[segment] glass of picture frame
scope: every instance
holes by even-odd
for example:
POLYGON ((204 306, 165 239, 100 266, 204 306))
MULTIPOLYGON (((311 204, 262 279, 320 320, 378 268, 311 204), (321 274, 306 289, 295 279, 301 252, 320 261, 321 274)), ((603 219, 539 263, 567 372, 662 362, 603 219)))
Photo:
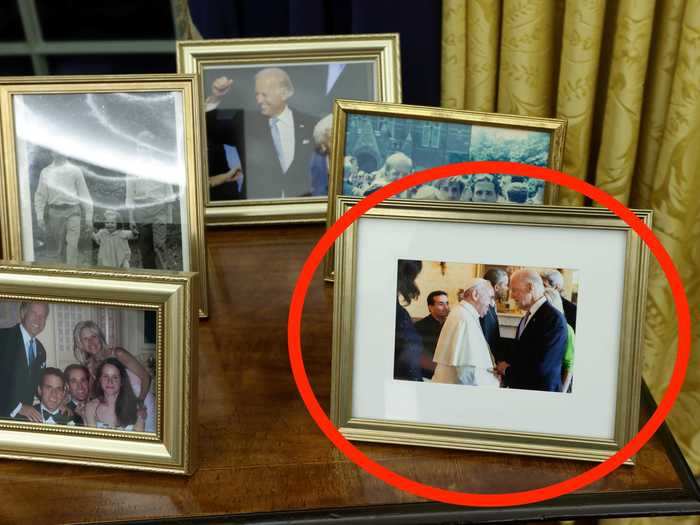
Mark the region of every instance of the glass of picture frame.
POLYGON ((202 134, 205 140, 206 225, 308 222, 322 222, 325 218, 331 157, 332 108, 336 97, 401 103, 401 89, 398 33, 324 36, 181 41, 177 43, 178 72, 199 74, 204 117, 202 134))
MULTIPOLYGON (((347 439, 601 461, 616 453, 637 432, 642 360, 641 351, 649 250, 628 224, 608 210, 558 207, 389 200, 368 211, 341 235, 336 253, 337 272, 334 311, 331 419, 347 439), (497 300, 513 301, 513 309, 498 312, 497 300), (573 319, 563 308, 563 299, 574 303, 573 319)), ((336 212, 341 216, 360 199, 340 196, 336 212)), ((635 215, 649 227, 652 212, 636 209, 635 215)))
POLYGON ((2 350, 0 373, 0 457, 101 466, 176 474, 192 474, 196 468, 197 326, 199 292, 196 274, 185 272, 132 272, 104 269, 78 269, 2 263, 0 267, 0 343, 2 350))
POLYGON ((7 259, 82 267, 136 268, 199 272, 201 276, 201 315, 205 317, 208 311, 204 223, 202 213, 201 167, 198 86, 193 75, 133 75, 129 76, 99 76, 7 78, 0 81, 0 105, 2 149, 3 160, 0 164, 0 201, 2 205, 0 232, 3 256, 7 259))

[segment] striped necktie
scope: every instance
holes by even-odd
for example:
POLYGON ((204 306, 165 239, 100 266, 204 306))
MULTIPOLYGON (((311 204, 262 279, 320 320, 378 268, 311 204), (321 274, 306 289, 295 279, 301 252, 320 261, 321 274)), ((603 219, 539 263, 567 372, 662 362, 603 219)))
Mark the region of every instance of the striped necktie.
POLYGON ((528 310, 521 320, 521 321, 518 327, 517 334, 517 339, 520 339, 530 316, 530 311, 528 310))

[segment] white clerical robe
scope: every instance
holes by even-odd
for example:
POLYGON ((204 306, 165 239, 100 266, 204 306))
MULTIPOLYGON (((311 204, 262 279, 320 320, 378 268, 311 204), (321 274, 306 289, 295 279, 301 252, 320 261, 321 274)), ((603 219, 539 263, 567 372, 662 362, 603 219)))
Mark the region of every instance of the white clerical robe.
POLYGON ((500 381, 492 371, 495 367, 493 358, 479 322, 479 314, 469 302, 461 301, 458 306, 451 311, 442 328, 433 359, 437 366, 431 382, 440 383, 457 383, 469 385, 500 387, 500 381))

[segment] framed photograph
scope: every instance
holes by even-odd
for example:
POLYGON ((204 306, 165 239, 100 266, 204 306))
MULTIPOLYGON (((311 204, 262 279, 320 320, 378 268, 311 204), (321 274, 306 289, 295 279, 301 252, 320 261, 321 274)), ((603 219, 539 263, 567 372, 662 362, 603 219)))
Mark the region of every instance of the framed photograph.
MULTIPOLYGON (((335 197, 340 196, 366 196, 377 189, 414 172, 448 164, 470 161, 511 161, 557 169, 561 169, 566 128, 566 120, 473 112, 439 108, 338 100, 334 109, 333 150, 343 153, 333 157, 329 187, 327 227, 332 224, 335 216, 335 197)), ((556 197, 556 185, 550 185, 539 179, 492 174, 479 174, 441 179, 411 189, 396 197, 404 199, 463 202, 524 204, 553 204, 556 197)), ((333 276, 333 256, 330 250, 325 263, 324 277, 330 281, 333 276)))
POLYGON ((192 474, 196 467, 196 378, 197 318, 199 294, 197 274, 185 272, 154 272, 115 270, 86 270, 0 263, 0 457, 133 469, 176 474, 192 474))
POLYGON ((322 222, 325 218, 332 148, 331 143, 333 101, 338 98, 401 103, 401 90, 398 33, 359 35, 181 41, 177 43, 178 72, 199 74, 203 99, 205 149, 206 217, 207 225, 307 222, 322 222))
MULTIPOLYGON (((340 237, 336 257, 337 271, 334 311, 331 419, 347 439, 598 461, 605 460, 620 449, 637 432, 641 377, 641 350, 649 252, 643 242, 624 221, 605 209, 393 200, 383 203, 366 213, 340 237)), ((339 197, 337 214, 347 212, 360 198, 339 197)), ((645 224, 651 226, 651 211, 634 211, 645 224)))
POLYGON ((199 272, 201 276, 201 315, 207 315, 206 255, 202 211, 201 164, 198 85, 193 76, 175 75, 79 77, 32 77, 0 80, 0 102, 2 157, 0 164, 1 234, 3 255, 7 259, 82 267, 135 268, 199 272))

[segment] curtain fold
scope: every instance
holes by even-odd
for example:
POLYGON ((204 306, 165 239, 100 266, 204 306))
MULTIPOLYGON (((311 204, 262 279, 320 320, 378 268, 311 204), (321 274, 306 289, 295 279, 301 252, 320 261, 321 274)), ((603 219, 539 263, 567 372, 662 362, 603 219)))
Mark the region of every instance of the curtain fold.
MULTIPOLYGON (((448 107, 489 110, 493 101, 500 112, 537 116, 556 116, 569 120, 563 170, 603 188, 624 203, 654 210, 654 231, 669 252, 683 279, 691 310, 693 331, 691 360, 686 381, 668 422, 694 472, 700 471, 700 356, 700 181, 700 0, 622 0, 618 1, 588 0, 557 2, 505 0, 501 2, 446 0, 443 5, 442 103, 448 107), (494 53, 486 53, 494 33, 501 32, 494 53), (500 72, 497 76, 482 74, 496 66, 500 72), (557 10, 563 4, 563 18, 557 10)), ((644 377, 657 400, 667 386, 675 359, 677 339, 676 317, 670 288, 654 260, 650 269, 644 341, 644 377)), ((559 192, 559 204, 582 205, 583 197, 565 190, 559 192)))
POLYGON ((548 0, 505 0, 503 6, 497 107, 499 112, 504 113, 545 117, 551 115, 553 106, 554 80, 554 65, 555 3, 548 0))
POLYGON ((618 199, 624 204, 628 203, 634 169, 648 60, 648 53, 651 40, 655 4, 653 0, 621 0, 618 9, 613 46, 612 64, 605 99, 605 110, 603 118, 603 130, 596 172, 596 185, 618 199))
MULTIPOLYGON (((591 0, 586 2, 571 3, 567 5, 564 22, 558 91, 557 95, 556 116, 568 120, 563 167, 563 171, 582 180, 586 180, 589 167, 589 153, 600 61, 601 44, 604 28, 605 0, 591 0)), ((584 196, 563 186, 559 191, 559 204, 575 206, 584 204, 584 196)))

